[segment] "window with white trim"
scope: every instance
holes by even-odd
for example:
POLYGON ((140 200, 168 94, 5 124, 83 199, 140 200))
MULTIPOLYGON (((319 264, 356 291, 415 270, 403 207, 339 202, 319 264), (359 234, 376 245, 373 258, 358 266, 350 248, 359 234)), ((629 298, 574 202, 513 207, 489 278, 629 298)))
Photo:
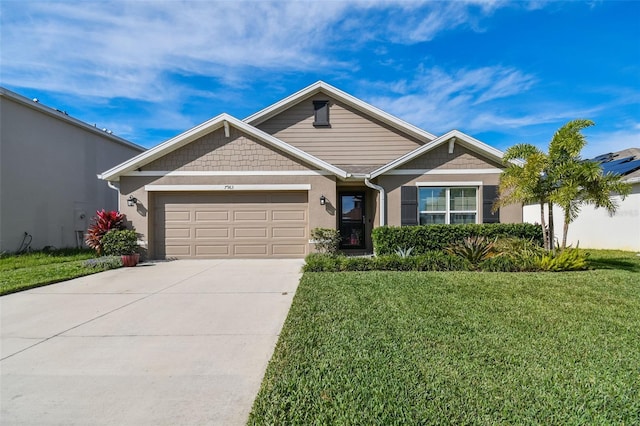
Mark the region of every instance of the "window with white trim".
POLYGON ((422 225, 435 224, 454 224, 477 223, 478 213, 477 205, 478 207, 477 196, 478 192, 476 187, 423 187, 419 188, 418 200, 419 222, 422 225))

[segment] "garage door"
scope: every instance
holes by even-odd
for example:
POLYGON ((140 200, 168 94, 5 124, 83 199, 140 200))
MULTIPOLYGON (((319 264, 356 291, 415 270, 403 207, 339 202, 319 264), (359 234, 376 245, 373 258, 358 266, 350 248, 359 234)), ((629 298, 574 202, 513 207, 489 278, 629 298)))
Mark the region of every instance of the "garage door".
POLYGON ((308 209, 307 204, 307 192, 232 192, 208 192, 206 193, 159 193, 155 195, 154 235, 156 257, 161 258, 252 258, 275 257, 285 258, 304 257, 307 252, 308 241, 307 228, 308 209))

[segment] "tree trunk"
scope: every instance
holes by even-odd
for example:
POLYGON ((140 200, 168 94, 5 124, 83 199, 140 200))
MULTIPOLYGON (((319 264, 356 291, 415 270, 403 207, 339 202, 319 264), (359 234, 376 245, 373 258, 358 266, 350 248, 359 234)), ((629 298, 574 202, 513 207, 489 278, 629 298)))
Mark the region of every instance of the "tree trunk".
POLYGON ((548 203, 549 209, 548 215, 549 219, 549 238, 550 250, 552 254, 555 254, 555 235, 554 224, 553 203, 551 202, 548 203))
POLYGON ((542 199, 540 202, 541 222, 543 237, 543 245, 546 250, 549 250, 548 237, 546 226, 545 214, 544 209, 544 202, 542 199))
POLYGON ((562 249, 564 250, 566 247, 567 236, 569 225, 569 218, 568 209, 564 214, 564 221, 563 232, 562 249))

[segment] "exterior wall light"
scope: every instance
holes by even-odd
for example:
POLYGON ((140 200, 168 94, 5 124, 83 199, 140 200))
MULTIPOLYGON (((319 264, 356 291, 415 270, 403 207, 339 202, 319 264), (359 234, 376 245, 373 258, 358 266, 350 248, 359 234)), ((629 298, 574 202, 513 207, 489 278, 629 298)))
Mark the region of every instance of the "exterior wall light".
POLYGON ((127 206, 131 207, 136 206, 138 202, 137 198, 133 197, 133 195, 129 195, 131 196, 127 199, 127 206))
POLYGON ((323 195, 321 195, 320 200, 320 205, 324 206, 326 203, 326 197, 323 195))

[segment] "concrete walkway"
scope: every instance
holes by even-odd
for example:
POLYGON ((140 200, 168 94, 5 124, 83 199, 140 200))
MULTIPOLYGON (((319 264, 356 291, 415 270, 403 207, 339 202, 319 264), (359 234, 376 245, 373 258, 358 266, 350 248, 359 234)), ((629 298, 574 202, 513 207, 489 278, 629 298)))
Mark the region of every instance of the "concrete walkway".
POLYGON ((303 260, 181 260, 143 265, 110 271, 0 298, 1 322, 0 362, 1 422, 7 425, 73 424, 82 425, 238 425, 245 424, 298 284, 303 260))

